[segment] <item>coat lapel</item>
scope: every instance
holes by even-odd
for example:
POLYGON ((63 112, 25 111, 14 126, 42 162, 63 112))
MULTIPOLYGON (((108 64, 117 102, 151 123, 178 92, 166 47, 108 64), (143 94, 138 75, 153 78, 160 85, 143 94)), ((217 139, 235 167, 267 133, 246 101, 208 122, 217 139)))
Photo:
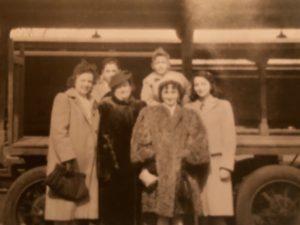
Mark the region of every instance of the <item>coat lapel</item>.
POLYGON ((89 126, 92 130, 93 131, 97 130, 98 125, 99 121, 99 116, 97 113, 97 103, 96 103, 93 98, 92 116, 91 120, 88 118, 79 99, 78 99, 76 91, 72 88, 68 90, 67 89, 66 93, 72 100, 78 108, 80 111, 85 120, 89 126))
POLYGON ((182 117, 182 108, 180 106, 176 106, 174 113, 171 117, 171 115, 169 111, 170 110, 165 107, 167 106, 161 105, 161 109, 163 114, 163 118, 164 118, 161 123, 162 126, 166 129, 166 128, 171 131, 175 129, 179 122, 181 121, 182 117))
MULTIPOLYGON (((205 100, 203 109, 201 111, 202 114, 206 114, 210 112, 217 104, 218 103, 218 99, 212 96, 209 97, 209 98, 205 100)), ((200 107, 201 103, 199 102, 198 101, 199 107, 198 106, 199 110, 200 112, 200 107)))
POLYGON ((181 121, 183 112, 182 113, 182 108, 180 106, 176 106, 174 114, 171 118, 171 124, 173 129, 175 129, 180 121, 181 121))

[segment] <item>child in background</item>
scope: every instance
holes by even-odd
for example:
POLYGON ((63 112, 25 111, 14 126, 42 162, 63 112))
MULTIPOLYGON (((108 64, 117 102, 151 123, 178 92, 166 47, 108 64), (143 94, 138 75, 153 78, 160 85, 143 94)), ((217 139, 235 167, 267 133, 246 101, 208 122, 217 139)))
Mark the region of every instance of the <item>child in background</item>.
POLYGON ((152 57, 152 66, 153 72, 148 75, 143 81, 143 85, 141 93, 141 100, 145 101, 148 105, 156 105, 159 103, 157 94, 158 84, 161 79, 166 76, 174 77, 175 79, 179 79, 183 83, 184 87, 185 94, 183 102, 186 102, 186 98, 187 100, 190 88, 190 84, 189 82, 183 74, 175 71, 170 70, 170 56, 164 49, 160 48, 158 48, 153 52, 152 57))
POLYGON ((103 97, 108 96, 109 92, 110 94, 111 89, 109 85, 110 82, 112 77, 118 72, 120 71, 120 65, 119 61, 115 58, 107 58, 103 60, 102 65, 101 75, 99 77, 94 87, 92 94, 99 104, 103 97))

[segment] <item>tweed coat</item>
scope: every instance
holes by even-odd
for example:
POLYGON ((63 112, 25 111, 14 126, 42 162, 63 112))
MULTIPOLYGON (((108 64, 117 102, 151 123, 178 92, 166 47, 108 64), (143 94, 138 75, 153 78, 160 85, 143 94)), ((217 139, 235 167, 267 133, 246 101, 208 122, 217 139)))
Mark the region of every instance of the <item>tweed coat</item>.
POLYGON ((65 92, 57 94, 54 100, 51 117, 49 144, 47 159, 47 174, 53 171, 56 164, 76 158, 78 170, 86 175, 86 184, 89 190, 89 200, 77 204, 73 202, 62 199, 50 193, 47 187, 45 211, 45 219, 49 220, 64 221, 76 219, 98 219, 98 182, 96 170, 96 155, 97 137, 99 121, 99 114, 97 109, 97 105, 94 100, 92 111, 91 118, 88 117, 78 97, 76 90, 72 88, 65 92))
POLYGON ((140 110, 146 105, 144 102, 137 100, 132 97, 127 101, 120 101, 113 95, 103 99, 99 106, 99 110, 101 115, 100 131, 98 137, 99 143, 97 156, 98 160, 98 174, 101 181, 106 177, 110 176, 110 179, 102 185, 101 189, 100 204, 101 209, 100 214, 104 224, 133 224, 134 220, 135 208, 138 204, 136 200, 138 195, 135 184, 136 182, 134 174, 134 169, 130 160, 130 143, 132 130, 140 110), (119 167, 119 171, 114 169, 114 163, 111 154, 111 150, 115 153, 117 163, 119 167), (104 135, 110 140, 112 150, 109 147, 106 139, 104 139, 104 135))
MULTIPOLYGON (((192 110, 187 109, 177 106, 172 117, 167 107, 161 104, 159 105, 146 107, 141 112, 134 127, 131 144, 131 159, 133 163, 145 164, 150 160, 155 159, 158 178, 158 184, 155 190, 151 192, 144 190, 142 194, 142 206, 143 212, 150 212, 155 213, 161 216, 171 217, 176 216, 175 205, 182 172, 184 165, 202 165, 209 162, 209 157, 207 147, 207 143, 205 131, 200 119, 192 110)), ((197 184, 197 175, 187 174, 190 182, 194 206, 194 212, 201 214, 201 204, 199 194, 201 189, 197 184)))
POLYGON ((226 181, 222 181, 219 176, 219 171, 221 167, 232 171, 234 168, 236 145, 236 136, 233 112, 231 105, 228 101, 219 99, 212 96, 210 96, 204 103, 202 110, 200 110, 201 102, 197 100, 194 102, 187 104, 186 107, 194 110, 202 120, 206 128, 208 139, 209 151, 211 156, 210 167, 208 178, 202 194, 202 198, 204 211, 204 215, 215 216, 233 216, 233 205, 232 186, 231 179, 226 181))

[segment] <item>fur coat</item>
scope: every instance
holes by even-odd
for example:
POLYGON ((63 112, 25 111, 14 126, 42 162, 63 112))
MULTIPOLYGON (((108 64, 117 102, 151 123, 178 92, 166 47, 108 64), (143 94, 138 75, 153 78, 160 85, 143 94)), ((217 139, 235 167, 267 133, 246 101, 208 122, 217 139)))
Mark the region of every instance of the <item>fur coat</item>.
MULTIPOLYGON (((155 213, 161 216, 172 217, 178 214, 176 207, 178 192, 182 177, 182 173, 186 168, 200 166, 209 162, 208 150, 206 136, 204 127, 200 119, 194 111, 177 106, 172 117, 169 111, 164 105, 160 105, 152 106, 143 109, 138 118, 133 131, 131 143, 131 159, 133 163, 145 165, 151 160, 155 160, 158 177, 158 184, 156 188, 150 192, 144 188, 142 195, 142 204, 143 212, 150 212, 155 213)), ((199 214, 201 213, 200 188, 197 182, 200 174, 200 170, 199 173, 188 173, 188 179, 191 189, 194 211, 199 214)))
POLYGON ((100 130, 98 138, 99 142, 98 154, 98 175, 101 181, 100 198, 100 216, 104 224, 133 224, 136 216, 135 207, 138 203, 136 201, 137 197, 134 172, 130 159, 130 144, 132 129, 135 123, 137 117, 140 111, 145 105, 145 103, 131 98, 128 102, 120 101, 114 95, 103 99, 99 106, 99 110, 101 117, 100 130))

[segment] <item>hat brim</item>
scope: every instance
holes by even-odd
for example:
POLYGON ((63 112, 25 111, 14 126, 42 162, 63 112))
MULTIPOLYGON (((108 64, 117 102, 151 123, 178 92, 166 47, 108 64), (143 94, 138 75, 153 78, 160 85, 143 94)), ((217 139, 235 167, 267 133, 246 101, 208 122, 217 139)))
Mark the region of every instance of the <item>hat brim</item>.
POLYGON ((124 74, 121 78, 117 79, 119 80, 115 82, 110 84, 110 88, 113 89, 125 82, 131 79, 132 75, 130 74, 124 74))

